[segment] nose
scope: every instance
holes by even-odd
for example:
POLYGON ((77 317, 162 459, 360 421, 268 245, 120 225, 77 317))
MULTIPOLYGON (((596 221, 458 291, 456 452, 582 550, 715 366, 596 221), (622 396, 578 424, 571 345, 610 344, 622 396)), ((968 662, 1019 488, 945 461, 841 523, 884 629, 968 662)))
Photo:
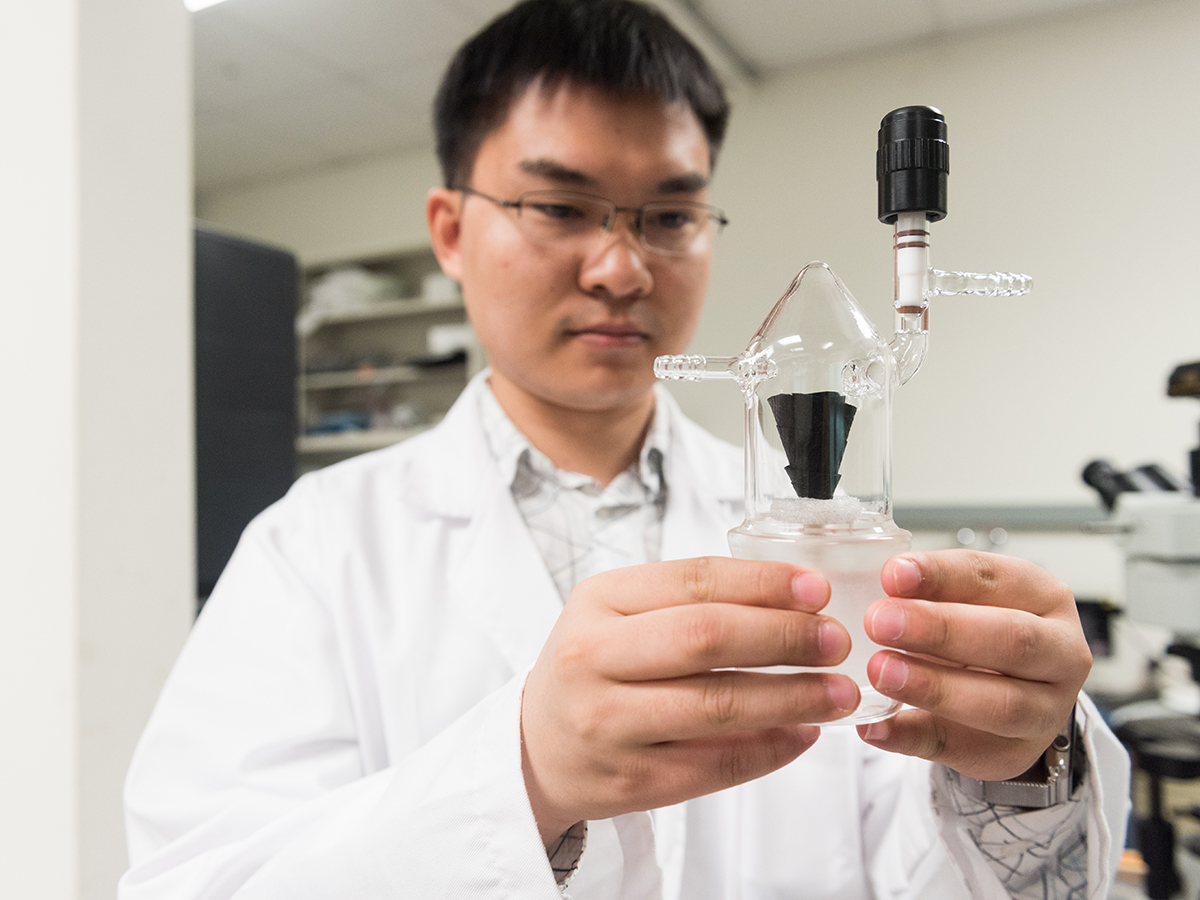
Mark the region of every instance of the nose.
POLYGON ((636 235, 633 221, 628 216, 620 216, 612 230, 600 237, 584 259, 580 272, 580 285, 585 292, 610 300, 631 300, 648 294, 653 288, 653 276, 647 263, 647 252, 636 235))

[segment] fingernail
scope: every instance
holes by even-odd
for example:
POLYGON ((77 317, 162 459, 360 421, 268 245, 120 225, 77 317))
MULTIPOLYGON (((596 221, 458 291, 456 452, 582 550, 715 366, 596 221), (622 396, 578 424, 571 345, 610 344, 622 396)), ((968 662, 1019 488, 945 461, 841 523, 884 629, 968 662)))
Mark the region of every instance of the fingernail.
POLYGON ((882 742, 887 740, 890 735, 890 726, 888 720, 872 723, 867 726, 862 736, 865 741, 872 742, 882 742))
POLYGON ((810 746, 820 737, 821 729, 819 726, 807 725, 797 725, 795 728, 797 736, 806 744, 810 746))
POLYGON ((832 660, 839 659, 849 651, 849 638, 844 628, 834 621, 830 620, 821 623, 818 629, 818 648, 823 659, 832 660))
POLYGON ((909 667, 904 661, 895 656, 888 656, 882 666, 875 686, 882 692, 893 692, 902 689, 906 683, 909 675, 909 667))
POLYGON ((877 642, 893 642, 897 640, 903 635, 906 625, 906 612, 896 604, 888 602, 881 602, 876 609, 871 619, 872 633, 877 642))
POLYGON ((806 611, 815 611, 821 609, 827 601, 829 596, 829 587, 825 578, 815 572, 802 572, 795 577, 792 584, 794 597, 799 607, 806 611))
POLYGON ((833 677, 828 683, 827 689, 830 699, 839 710, 850 712, 858 706, 860 696, 856 685, 846 677, 833 677))
POLYGON ((894 562, 893 575, 897 592, 906 595, 915 591, 921 583, 921 573, 917 564, 910 559, 901 557, 894 562))

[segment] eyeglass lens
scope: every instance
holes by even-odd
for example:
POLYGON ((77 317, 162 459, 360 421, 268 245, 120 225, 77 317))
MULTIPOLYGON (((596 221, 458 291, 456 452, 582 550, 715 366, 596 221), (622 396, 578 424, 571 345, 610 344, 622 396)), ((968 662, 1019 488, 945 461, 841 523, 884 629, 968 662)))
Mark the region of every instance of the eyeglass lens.
MULTIPOLYGON (((518 202, 518 218, 528 239, 540 244, 554 244, 580 238, 590 238, 600 231, 607 231, 616 226, 617 206, 605 200, 571 192, 536 192, 523 193, 518 202)), ((638 211, 636 230, 645 246, 650 249, 671 254, 689 254, 703 251, 710 243, 718 221, 712 211, 702 204, 658 202, 643 205, 638 211)))

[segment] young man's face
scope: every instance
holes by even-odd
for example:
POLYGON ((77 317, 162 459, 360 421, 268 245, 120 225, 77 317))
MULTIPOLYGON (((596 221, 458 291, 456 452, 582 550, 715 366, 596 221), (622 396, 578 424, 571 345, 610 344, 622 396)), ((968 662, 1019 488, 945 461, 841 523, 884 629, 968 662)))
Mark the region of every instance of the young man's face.
MULTIPOLYGON (((599 411, 646 403, 654 380, 652 366, 655 356, 683 351, 696 327, 708 281, 711 249, 681 257, 661 255, 643 248, 624 214, 609 235, 600 230, 582 243, 548 246, 532 242, 520 229, 516 212, 470 194, 440 190, 431 193, 428 211, 435 249, 447 273, 461 282, 468 313, 490 360, 497 394, 579 411, 599 411)), ((626 97, 567 83, 548 93, 536 84, 514 102, 506 122, 482 142, 468 186, 496 198, 515 200, 526 191, 564 189, 595 195, 631 209, 653 201, 707 201, 709 147, 701 125, 689 107, 642 96, 626 97)))

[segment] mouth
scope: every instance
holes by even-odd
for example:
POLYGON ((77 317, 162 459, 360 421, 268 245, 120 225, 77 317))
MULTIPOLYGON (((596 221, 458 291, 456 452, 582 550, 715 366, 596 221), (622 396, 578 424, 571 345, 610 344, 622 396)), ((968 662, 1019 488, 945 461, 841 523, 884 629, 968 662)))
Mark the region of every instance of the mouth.
POLYGON ((604 348, 616 348, 639 347, 650 340, 650 334, 629 323, 606 323, 568 330, 568 335, 586 344, 604 348))

